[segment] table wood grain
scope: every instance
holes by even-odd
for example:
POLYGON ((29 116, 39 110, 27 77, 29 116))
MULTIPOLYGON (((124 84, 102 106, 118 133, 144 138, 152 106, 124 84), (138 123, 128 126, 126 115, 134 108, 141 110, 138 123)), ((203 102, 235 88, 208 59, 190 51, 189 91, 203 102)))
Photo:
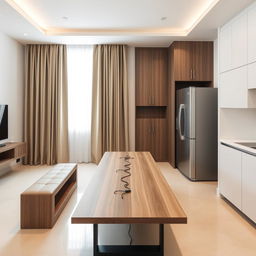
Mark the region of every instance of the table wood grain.
POLYGON ((187 223, 187 217, 168 184, 162 175, 160 170, 149 152, 106 152, 103 157, 92 180, 85 191, 71 219, 72 223, 114 224, 129 223, 159 223, 163 224, 172 223, 187 223), (125 174, 121 171, 116 173, 117 169, 124 167, 124 159, 119 158, 128 155, 134 158, 129 160, 131 164, 131 176, 125 180, 130 182, 131 193, 124 195, 123 200, 119 194, 114 194, 114 190, 123 189, 123 183, 119 180, 125 174))

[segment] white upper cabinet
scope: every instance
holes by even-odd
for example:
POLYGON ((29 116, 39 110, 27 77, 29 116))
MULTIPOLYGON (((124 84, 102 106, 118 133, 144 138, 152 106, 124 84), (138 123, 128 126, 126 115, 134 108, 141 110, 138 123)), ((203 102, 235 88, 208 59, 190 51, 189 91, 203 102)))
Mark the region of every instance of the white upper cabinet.
POLYGON ((228 24, 220 30, 220 35, 219 33, 220 41, 220 45, 219 43, 220 49, 220 56, 219 54, 220 60, 220 72, 224 72, 231 69, 231 25, 228 24))
POLYGON ((256 89, 256 62, 253 63, 248 65, 248 89, 256 89))
POLYGON ((248 106, 248 99, 247 78, 247 68, 246 66, 220 74, 220 103, 219 103, 221 108, 247 108, 248 106))
POLYGON ((236 17, 219 29, 219 75, 220 87, 219 85, 220 95, 219 104, 221 108, 256 108, 256 32, 256 2, 252 5, 243 11, 236 17))
POLYGON ((242 13, 242 14, 235 18, 231 24, 231 68, 233 69, 247 64, 247 13, 242 13))
POLYGON ((248 63, 256 62, 256 4, 255 2, 248 10, 248 63))
POLYGON ((256 157, 243 153, 242 156, 242 211, 251 219, 255 222, 256 222, 256 157))
POLYGON ((247 13, 243 13, 230 22, 220 29, 219 38, 220 42, 219 47, 220 45, 220 71, 221 73, 247 64, 247 13))

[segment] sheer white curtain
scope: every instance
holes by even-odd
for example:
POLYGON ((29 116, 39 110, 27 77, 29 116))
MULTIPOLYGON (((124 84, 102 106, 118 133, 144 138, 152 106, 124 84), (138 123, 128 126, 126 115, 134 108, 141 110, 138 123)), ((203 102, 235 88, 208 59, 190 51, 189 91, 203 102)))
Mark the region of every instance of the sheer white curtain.
POLYGON ((92 94, 92 76, 93 54, 93 46, 68 46, 67 49, 68 82, 68 122, 70 162, 90 162, 91 158, 91 116, 92 94))

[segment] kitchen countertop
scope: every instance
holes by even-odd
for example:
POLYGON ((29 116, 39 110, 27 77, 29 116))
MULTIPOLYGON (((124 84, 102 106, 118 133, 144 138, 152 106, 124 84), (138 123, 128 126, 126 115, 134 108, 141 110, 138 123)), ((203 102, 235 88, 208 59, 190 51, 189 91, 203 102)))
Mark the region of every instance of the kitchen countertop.
POLYGON ((235 140, 224 139, 220 139, 221 144, 227 145, 231 147, 239 150, 245 153, 246 153, 256 156, 256 149, 255 149, 245 146, 244 146, 237 143, 255 143, 256 145, 256 140, 237 140, 233 139, 235 140))

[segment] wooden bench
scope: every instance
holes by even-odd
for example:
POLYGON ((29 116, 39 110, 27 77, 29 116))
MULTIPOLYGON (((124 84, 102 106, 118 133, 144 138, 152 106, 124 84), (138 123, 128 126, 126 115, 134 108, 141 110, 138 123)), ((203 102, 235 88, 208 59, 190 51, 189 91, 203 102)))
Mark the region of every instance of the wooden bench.
POLYGON ((24 229, 47 228, 52 228, 67 203, 73 192, 77 186, 77 164, 71 164, 58 164, 53 167, 49 172, 42 177, 25 191, 21 195, 21 228, 24 229))

